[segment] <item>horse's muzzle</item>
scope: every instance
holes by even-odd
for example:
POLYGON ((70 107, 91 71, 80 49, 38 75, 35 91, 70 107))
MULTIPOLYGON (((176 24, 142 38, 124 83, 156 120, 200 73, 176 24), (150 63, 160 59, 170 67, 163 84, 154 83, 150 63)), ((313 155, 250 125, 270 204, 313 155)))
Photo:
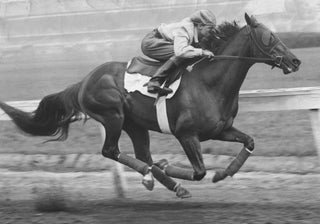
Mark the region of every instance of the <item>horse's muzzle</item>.
POLYGON ((280 66, 282 69, 284 74, 290 74, 290 73, 298 71, 301 64, 301 61, 295 57, 291 59, 286 59, 284 57, 281 61, 281 65, 280 66))

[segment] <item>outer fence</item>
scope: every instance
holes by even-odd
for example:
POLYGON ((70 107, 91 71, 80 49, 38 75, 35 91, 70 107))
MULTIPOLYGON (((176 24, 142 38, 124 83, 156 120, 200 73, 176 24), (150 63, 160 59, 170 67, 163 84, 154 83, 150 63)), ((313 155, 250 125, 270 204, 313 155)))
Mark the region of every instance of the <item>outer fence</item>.
MULTIPOLYGON (((240 112, 251 112, 274 111, 297 110, 308 110, 310 115, 311 123, 319 160, 320 162, 320 87, 305 87, 301 88, 272 89, 241 91, 240 94, 240 112)), ((124 168, 118 163, 116 163, 113 173, 115 186, 119 198, 120 197, 124 197, 125 179, 122 174, 124 168)), ((38 106, 39 100, 33 100, 31 101, 12 101, 7 103, 24 111, 32 112, 38 106)), ((0 120, 11 120, 4 112, 0 110, 0 120)), ((101 133, 103 139, 104 137, 104 129, 101 127, 101 133)))
POLYGON ((320 87, 304 87, 300 88, 273 89, 264 90, 241 91, 240 95, 240 111, 252 112, 267 111, 274 111, 297 110, 309 110, 310 119, 318 155, 319 161, 320 161, 320 98, 320 87))

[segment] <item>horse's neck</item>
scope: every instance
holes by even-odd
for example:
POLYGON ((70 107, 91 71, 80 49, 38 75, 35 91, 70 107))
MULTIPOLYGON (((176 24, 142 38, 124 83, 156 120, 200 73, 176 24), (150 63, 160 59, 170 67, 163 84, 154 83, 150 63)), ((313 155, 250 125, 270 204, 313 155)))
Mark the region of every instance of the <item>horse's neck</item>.
MULTIPOLYGON (((253 64, 252 62, 243 60, 236 59, 227 60, 217 61, 217 63, 213 63, 210 67, 211 72, 207 73, 207 82, 210 85, 220 89, 220 93, 227 96, 233 95, 237 95, 249 69, 253 64)), ((221 55, 244 56, 249 56, 250 52, 250 44, 247 37, 243 38, 243 33, 237 35, 225 48, 221 54, 221 55)))

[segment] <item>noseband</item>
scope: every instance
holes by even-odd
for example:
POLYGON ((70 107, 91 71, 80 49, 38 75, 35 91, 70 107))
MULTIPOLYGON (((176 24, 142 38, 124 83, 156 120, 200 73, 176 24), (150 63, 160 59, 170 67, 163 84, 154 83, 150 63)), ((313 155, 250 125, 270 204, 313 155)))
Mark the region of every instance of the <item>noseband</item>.
POLYGON ((253 49, 253 45, 262 53, 268 57, 269 58, 258 58, 252 57, 254 61, 254 59, 262 59, 262 62, 267 62, 269 61, 274 62, 275 66, 281 67, 280 66, 283 60, 283 56, 275 56, 274 57, 273 52, 275 48, 281 41, 277 38, 274 43, 270 46, 267 47, 270 48, 268 51, 264 49, 258 41, 256 36, 257 36, 253 29, 249 26, 246 26, 247 32, 250 36, 250 41, 252 51, 253 49), (264 60, 266 61, 263 61, 264 60))

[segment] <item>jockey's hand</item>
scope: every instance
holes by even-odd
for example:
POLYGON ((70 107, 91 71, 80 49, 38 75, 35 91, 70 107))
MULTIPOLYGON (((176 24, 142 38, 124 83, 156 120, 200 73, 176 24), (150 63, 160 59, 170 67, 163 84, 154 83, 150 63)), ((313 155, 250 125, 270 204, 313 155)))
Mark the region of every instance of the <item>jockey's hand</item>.
POLYGON ((213 58, 214 56, 214 54, 210 51, 205 49, 203 50, 202 51, 202 55, 209 58, 213 58))

